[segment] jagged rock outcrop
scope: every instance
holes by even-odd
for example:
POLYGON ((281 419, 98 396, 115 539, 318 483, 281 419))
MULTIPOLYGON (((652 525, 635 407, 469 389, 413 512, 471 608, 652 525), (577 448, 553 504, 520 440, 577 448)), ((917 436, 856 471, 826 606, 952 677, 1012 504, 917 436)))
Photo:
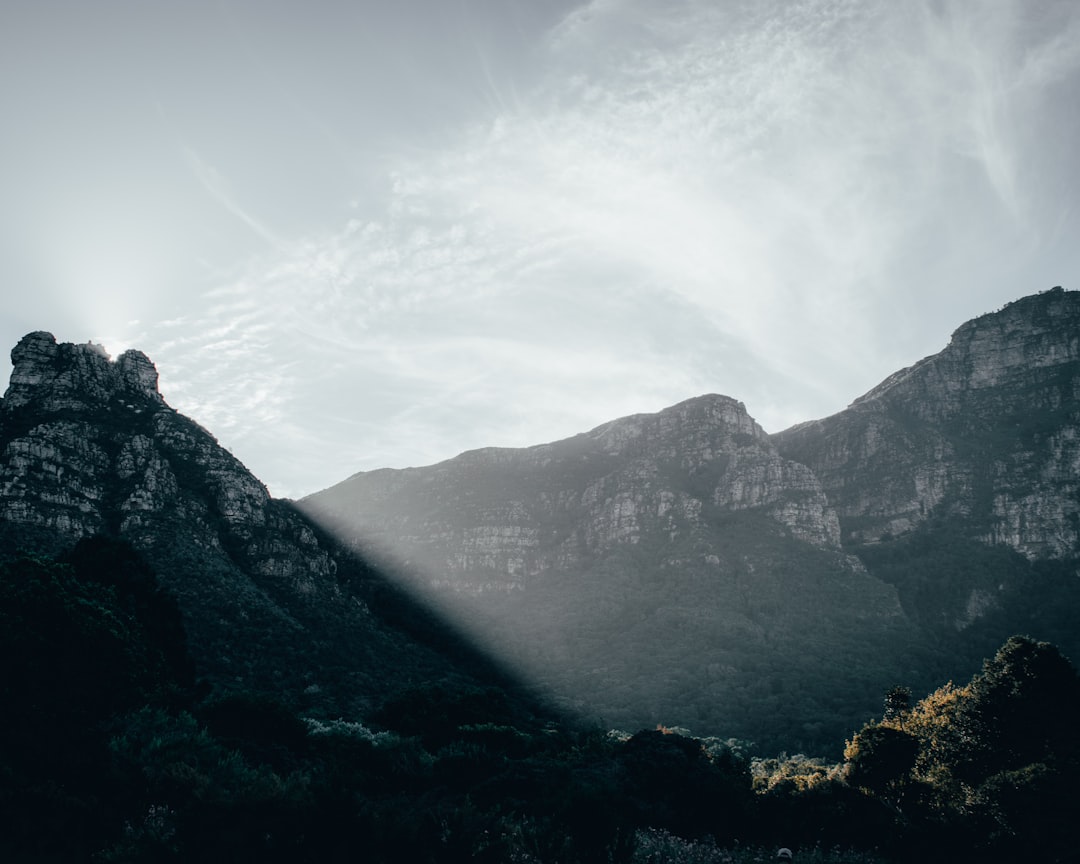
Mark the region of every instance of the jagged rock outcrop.
POLYGON ((1080 558, 1080 293, 1057 289, 1020 300, 959 326, 945 350, 893 375, 837 415, 798 425, 772 437, 780 453, 811 468, 840 518, 846 544, 874 542, 908 533, 932 517, 956 517, 986 543, 1005 543, 1032 560, 1080 558))
POLYGON ((42 410, 57 411, 67 409, 75 412, 92 410, 99 404, 128 399, 164 404, 157 385, 157 370, 145 354, 136 350, 127 350, 112 364, 103 347, 90 342, 82 345, 58 344, 52 334, 40 330, 27 335, 13 348, 11 356, 13 367, 4 403, 9 410, 35 401, 42 410))
MULTIPOLYGON (((12 352, 12 381, 0 407, 4 446, 0 462, 0 518, 10 526, 52 531, 58 544, 112 530, 146 551, 161 543, 162 520, 182 529, 198 547, 219 549, 241 542, 246 560, 261 570, 274 569, 296 584, 331 575, 335 567, 324 549, 267 565, 257 537, 270 526, 288 532, 299 545, 311 535, 303 520, 278 513, 266 489, 204 429, 168 407, 157 390, 157 370, 142 352, 127 351, 114 363, 98 345, 57 344, 51 334, 39 332, 24 337, 12 352)), ((333 579, 326 582, 326 590, 334 591, 333 579)))
POLYGON ((13 349, 11 383, 0 405, 0 555, 22 548, 54 554, 80 539, 101 534, 122 538, 139 549, 180 603, 193 655, 204 678, 220 686, 270 690, 324 705, 325 710, 356 714, 392 691, 386 672, 397 667, 401 684, 412 675, 437 676, 447 671, 445 662, 379 617, 366 600, 381 589, 378 575, 363 562, 338 550, 290 502, 273 500, 264 486, 205 430, 168 406, 158 392, 156 368, 142 352, 128 350, 114 362, 97 344, 58 344, 50 333, 32 332, 13 349))

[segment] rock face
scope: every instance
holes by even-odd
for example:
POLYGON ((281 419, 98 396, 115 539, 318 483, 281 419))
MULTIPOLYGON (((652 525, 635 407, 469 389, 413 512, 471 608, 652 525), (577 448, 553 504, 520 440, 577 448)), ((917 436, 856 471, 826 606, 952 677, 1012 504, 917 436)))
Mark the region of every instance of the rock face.
POLYGON ((89 342, 83 345, 57 344, 51 333, 39 331, 26 335, 11 352, 13 368, 5 401, 11 409, 36 401, 41 409, 57 411, 65 409, 77 412, 91 410, 100 403, 124 398, 163 404, 157 388, 157 370, 144 353, 133 350, 127 351, 113 364, 102 347, 89 342))
POLYGON ((983 542, 1005 544, 1032 560, 1080 557, 1080 293, 1055 290, 1013 302, 998 312, 977 318, 958 328, 945 350, 897 373, 837 415, 788 429, 772 438, 780 453, 811 468, 838 514, 846 544, 874 542, 905 534, 932 518, 950 516, 964 521, 983 542))
POLYGON ((272 500, 264 486, 205 430, 167 406, 157 389, 157 370, 143 353, 128 350, 114 362, 96 345, 57 344, 51 333, 36 332, 24 337, 12 352, 11 384, 0 404, 0 554, 28 548, 50 553, 65 549, 81 538, 102 534, 123 538, 139 550, 180 602, 193 655, 204 678, 218 685, 318 696, 327 711, 356 714, 387 694, 386 669, 402 668, 401 678, 443 674, 446 665, 427 649, 382 620, 368 602, 378 575, 363 563, 335 548, 290 502, 272 500))
POLYGON ((842 412, 768 436, 735 399, 704 395, 655 414, 623 418, 568 440, 520 450, 480 449, 428 468, 364 472, 303 501, 304 508, 357 542, 383 546, 428 570, 433 580, 459 591, 518 588, 552 568, 578 567, 620 544, 637 543, 644 535, 677 535, 700 528, 704 509, 753 510, 767 515, 792 536, 823 549, 851 548, 905 535, 934 517, 956 516, 984 543, 1007 545, 1031 560, 1080 558, 1080 293, 1056 289, 1015 302, 960 326, 945 350, 893 375, 842 412))
POLYGON ((709 511, 756 511, 794 538, 834 551, 840 548, 839 523, 812 471, 780 456, 761 427, 747 413, 743 404, 725 396, 712 395, 686 401, 656 414, 626 417, 565 441, 518 450, 492 448, 470 452, 431 468, 377 471, 358 475, 301 503, 306 512, 354 542, 401 554, 430 576, 431 584, 464 592, 522 588, 549 570, 582 568, 619 546, 698 535, 706 529, 709 511))

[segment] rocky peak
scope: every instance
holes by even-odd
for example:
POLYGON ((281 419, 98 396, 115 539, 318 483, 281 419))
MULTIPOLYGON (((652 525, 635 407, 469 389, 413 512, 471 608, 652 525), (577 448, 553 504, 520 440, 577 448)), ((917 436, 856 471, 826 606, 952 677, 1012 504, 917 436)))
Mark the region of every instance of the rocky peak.
POLYGON ((24 336, 11 351, 12 370, 9 387, 2 403, 6 412, 32 403, 47 411, 65 409, 83 411, 117 398, 144 401, 160 406, 165 405, 158 390, 158 373, 152 362, 141 351, 127 350, 114 363, 103 347, 92 342, 83 344, 57 343, 52 333, 37 331, 24 336))
POLYGON ((158 388, 158 373, 156 367, 143 352, 133 349, 129 349, 120 355, 117 361, 117 368, 121 379, 129 391, 140 393, 152 399, 161 400, 158 388))
POLYGON ((1080 293, 1055 288, 1014 302, 959 326, 944 350, 894 374, 837 415, 791 428, 772 437, 782 455, 811 467, 853 542, 873 542, 907 533, 934 515, 962 518, 987 542, 1005 543, 1030 558, 1070 558, 1080 553, 1080 372, 1080 293))
POLYGON ((611 421, 586 434, 605 451, 612 454, 631 455, 636 452, 648 453, 653 456, 670 457, 678 454, 708 459, 720 452, 747 446, 756 446, 772 450, 767 434, 747 412, 743 403, 727 396, 707 394, 681 402, 654 414, 638 414, 611 421))
POLYGON ((0 538, 48 551, 63 549, 83 537, 105 534, 123 538, 142 552, 179 597, 193 633, 200 636, 210 657, 246 616, 266 624, 294 614, 313 597, 335 603, 340 592, 333 576, 336 566, 326 549, 319 548, 305 520, 270 498, 264 486, 207 431, 166 405, 157 389, 157 370, 142 351, 127 350, 114 362, 100 345, 58 343, 50 332, 32 332, 12 349, 13 372, 0 412, 0 538), (211 619, 204 619, 204 603, 218 606, 211 619))
POLYGON ((1042 370, 1074 364, 1080 359, 1080 293, 1058 288, 1028 296, 1008 304, 996 312, 988 313, 966 322, 954 331, 948 345, 944 350, 892 375, 853 403, 851 407, 868 405, 880 399, 899 399, 912 404, 912 409, 920 413, 931 411, 939 417, 955 412, 971 401, 972 395, 995 387, 1021 385, 1023 378, 1032 379, 1042 370))
POLYGON ((51 554, 68 549, 80 539, 102 535, 128 542, 146 558, 163 586, 176 596, 199 674, 214 686, 270 691, 317 702, 338 714, 358 712, 384 696, 388 686, 370 669, 400 668, 403 687, 414 673, 423 681, 449 664, 366 604, 387 598, 386 585, 363 561, 343 553, 289 502, 271 499, 264 485, 202 427, 168 406, 157 391, 157 370, 143 352, 127 350, 114 362, 98 344, 58 344, 50 333, 38 332, 25 336, 12 351, 13 370, 7 395, 0 408, 0 559, 19 549, 51 554))

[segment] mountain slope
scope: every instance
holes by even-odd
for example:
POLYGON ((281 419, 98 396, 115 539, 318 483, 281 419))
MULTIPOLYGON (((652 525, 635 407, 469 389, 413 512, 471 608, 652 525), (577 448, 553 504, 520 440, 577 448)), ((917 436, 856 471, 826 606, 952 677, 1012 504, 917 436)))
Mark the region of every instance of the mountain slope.
POLYGON ((1056 289, 1016 301, 958 327, 945 350, 897 373, 838 414, 781 432, 772 439, 781 453, 812 468, 837 512, 846 548, 857 554, 875 575, 897 588, 907 614, 946 649, 973 662, 1012 632, 1025 632, 1055 643, 1069 656, 1080 657, 1080 637, 1073 622, 1080 606, 1080 483, 1080 293, 1056 289))
POLYGON ((477 450, 428 468, 364 472, 299 503, 306 512, 356 549, 378 556, 439 599, 447 608, 568 702, 617 724, 684 723, 698 732, 753 737, 768 746, 796 749, 829 746, 880 708, 880 695, 899 680, 917 687, 972 674, 985 654, 1014 631, 1062 642, 1067 654, 1080 649, 1071 626, 1080 598, 1071 587, 1080 551, 1079 294, 1054 289, 962 325, 944 351, 894 375, 842 413, 768 437, 736 400, 711 394, 654 414, 625 417, 573 438, 532 448, 477 450))
POLYGON ((398 689, 429 680, 491 679, 496 669, 435 618, 414 605, 368 564, 343 550, 286 501, 279 501, 205 430, 167 406, 157 391, 157 371, 143 353, 128 350, 113 363, 98 345, 57 344, 51 334, 39 332, 26 335, 12 352, 13 373, 0 408, 0 552, 9 555, 21 548, 52 554, 68 548, 78 539, 101 534, 127 540, 152 565, 164 587, 177 596, 199 674, 212 685, 229 689, 263 690, 333 716, 364 714, 398 689))
POLYGON ((689 400, 657 414, 623 418, 567 440, 520 450, 494 448, 469 452, 433 467, 364 472, 301 502, 305 510, 350 539, 379 546, 380 538, 391 538, 394 550, 408 550, 408 559, 429 572, 432 583, 467 592, 520 588, 552 568, 579 567, 621 546, 637 544, 646 534, 665 533, 673 537, 698 534, 704 522, 703 509, 756 510, 776 523, 777 529, 824 548, 839 549, 839 525, 815 478, 805 467, 781 458, 742 404, 721 395, 689 400))
POLYGON ((689 400, 659 413, 623 418, 567 440, 520 450, 493 449, 471 452, 429 468, 363 473, 300 503, 305 512, 356 548, 384 560, 466 626, 576 709, 631 728, 665 722, 791 747, 829 746, 876 708, 882 681, 899 674, 896 648, 913 640, 894 589, 869 576, 860 561, 840 548, 839 524, 816 479, 806 467, 782 457, 739 401, 716 395, 689 400), (822 680, 843 670, 843 695, 822 680))

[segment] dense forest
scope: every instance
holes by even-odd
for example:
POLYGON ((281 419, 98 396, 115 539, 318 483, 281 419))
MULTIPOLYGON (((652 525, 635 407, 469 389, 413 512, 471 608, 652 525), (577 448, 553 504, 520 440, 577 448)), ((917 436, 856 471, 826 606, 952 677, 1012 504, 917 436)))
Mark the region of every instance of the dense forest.
POLYGON ((521 862, 733 862, 771 860, 781 846, 793 850, 794 861, 1080 860, 1070 831, 1080 813, 1078 802, 1080 678, 1055 646, 1017 635, 1004 642, 967 684, 946 683, 918 700, 902 681, 882 697, 881 717, 852 732, 839 763, 809 756, 749 752, 740 741, 693 737, 684 730, 661 728, 623 734, 558 718, 519 692, 436 680, 388 700, 368 717, 338 718, 305 714, 272 693, 212 689, 196 677, 177 605, 131 546, 95 537, 58 558, 22 554, 0 564, 0 735, 0 861, 521 862))

